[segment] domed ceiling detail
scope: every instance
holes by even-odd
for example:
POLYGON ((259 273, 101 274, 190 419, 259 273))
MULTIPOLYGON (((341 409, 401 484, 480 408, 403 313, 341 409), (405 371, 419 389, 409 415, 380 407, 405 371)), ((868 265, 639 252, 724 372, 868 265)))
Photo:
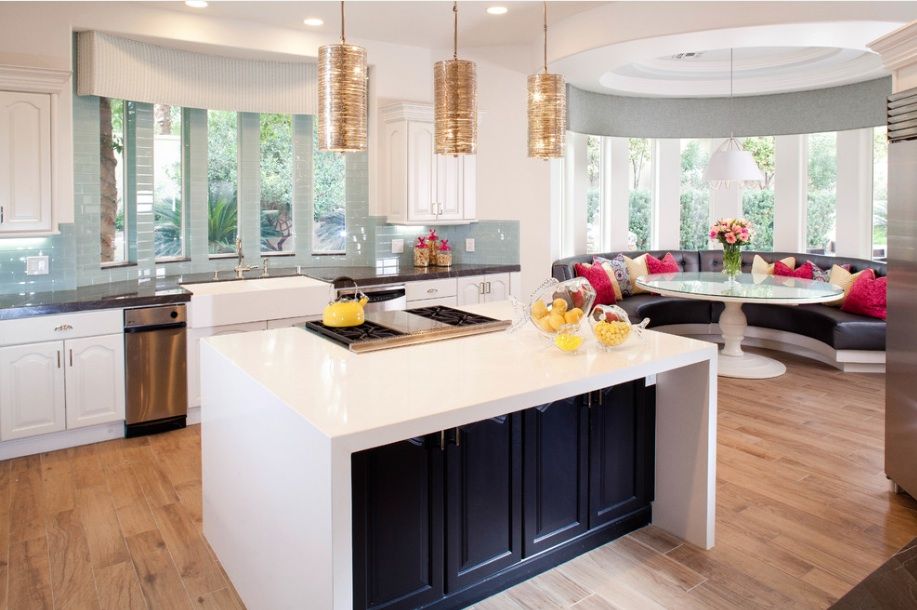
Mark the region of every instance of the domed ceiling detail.
MULTIPOLYGON (((753 95, 822 88, 864 81, 885 75, 879 56, 868 51, 830 47, 748 47, 734 49, 734 95, 753 95)), ((607 93, 642 96, 690 97, 707 97, 728 96, 730 91, 729 48, 707 50, 689 49, 670 55, 626 63, 601 74, 598 81, 607 93)))

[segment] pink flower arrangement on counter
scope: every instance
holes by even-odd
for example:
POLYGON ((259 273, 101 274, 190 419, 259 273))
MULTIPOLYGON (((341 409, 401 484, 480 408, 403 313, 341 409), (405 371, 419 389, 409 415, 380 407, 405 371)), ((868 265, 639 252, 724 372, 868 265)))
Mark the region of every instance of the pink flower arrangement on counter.
POLYGON ((444 239, 440 241, 439 246, 439 250, 443 252, 447 252, 451 250, 451 248, 448 243, 449 239, 444 239))
POLYGON ((427 240, 426 242, 426 237, 422 236, 419 236, 415 245, 416 249, 417 248, 423 249, 428 247, 427 240))
POLYGON ((710 239, 716 239, 725 246, 742 246, 750 244, 753 233, 752 223, 746 219, 742 218, 728 218, 717 220, 712 226, 709 235, 710 239))

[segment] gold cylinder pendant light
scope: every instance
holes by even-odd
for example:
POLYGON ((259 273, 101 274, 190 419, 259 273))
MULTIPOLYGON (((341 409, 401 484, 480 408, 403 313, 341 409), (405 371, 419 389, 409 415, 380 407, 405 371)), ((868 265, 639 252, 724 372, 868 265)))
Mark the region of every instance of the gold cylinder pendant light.
POLYGON ((563 157, 564 153, 566 122, 566 100, 565 79, 561 74, 548 74, 547 61, 547 1, 544 0, 544 69, 542 73, 528 75, 528 157, 545 159, 563 157))
POLYGON ((434 65, 434 82, 435 150, 437 154, 455 155, 476 154, 477 132, 476 67, 473 61, 457 59, 457 2, 453 2, 454 20, 454 51, 452 59, 438 62, 434 65))
POLYGON ((341 5, 341 43, 325 45, 319 48, 318 69, 319 99, 318 128, 318 146, 321 151, 346 152, 366 151, 367 147, 367 109, 366 50, 358 46, 346 44, 344 29, 344 1, 341 5))

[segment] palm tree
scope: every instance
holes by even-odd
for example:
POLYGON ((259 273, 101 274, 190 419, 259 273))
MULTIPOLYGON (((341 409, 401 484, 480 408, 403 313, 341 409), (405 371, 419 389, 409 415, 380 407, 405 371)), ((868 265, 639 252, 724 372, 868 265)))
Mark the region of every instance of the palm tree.
POLYGON ((102 96, 99 100, 100 122, 100 160, 101 164, 100 175, 101 198, 100 203, 100 253, 102 262, 112 262, 115 257, 116 220, 118 209, 117 164, 116 150, 120 151, 121 143, 114 138, 112 119, 112 109, 110 100, 102 96))

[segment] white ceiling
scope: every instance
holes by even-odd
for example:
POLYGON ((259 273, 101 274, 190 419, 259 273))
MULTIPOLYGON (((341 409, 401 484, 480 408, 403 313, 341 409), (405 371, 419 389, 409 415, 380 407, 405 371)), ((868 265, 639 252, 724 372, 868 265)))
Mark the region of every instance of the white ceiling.
MULTIPOLYGON (((346 31, 348 37, 381 41, 433 49, 451 48, 453 30, 452 1, 422 1, 349 1, 345 3, 346 31)), ((503 0, 484 1, 464 0, 458 3, 460 47, 500 46, 532 43, 542 38, 543 2, 503 0), (487 14, 485 9, 497 5, 509 8, 507 14, 496 16, 487 14)), ((340 5, 337 1, 315 2, 296 2, 256 1, 242 2, 212 1, 205 10, 186 7, 183 2, 147 2, 151 6, 201 15, 256 22, 277 27, 291 28, 307 32, 337 36, 340 28, 340 5), (324 26, 312 27, 303 24, 303 18, 318 17, 324 20, 324 26)), ((555 1, 549 2, 548 14, 549 24, 607 2, 555 1)))

